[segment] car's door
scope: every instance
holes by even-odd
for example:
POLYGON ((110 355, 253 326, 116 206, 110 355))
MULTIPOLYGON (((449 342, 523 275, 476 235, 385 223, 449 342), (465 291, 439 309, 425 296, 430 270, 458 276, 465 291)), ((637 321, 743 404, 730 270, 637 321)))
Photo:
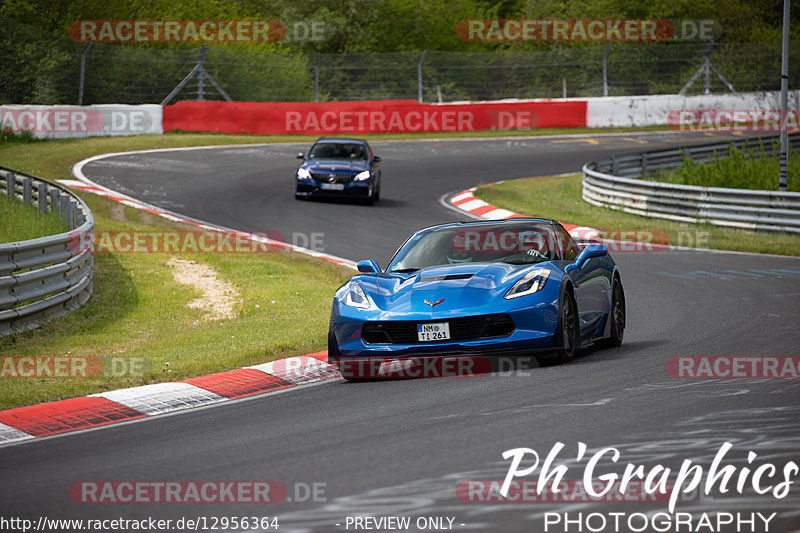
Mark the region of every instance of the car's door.
POLYGON ((599 327, 603 324, 603 318, 607 312, 607 306, 609 285, 608 280, 602 265, 602 257, 595 257, 587 259, 580 266, 574 263, 580 252, 580 248, 565 228, 559 224, 558 229, 562 241, 564 260, 568 263, 576 266, 569 268, 568 274, 573 284, 580 321, 581 336, 585 338, 595 336, 599 327))

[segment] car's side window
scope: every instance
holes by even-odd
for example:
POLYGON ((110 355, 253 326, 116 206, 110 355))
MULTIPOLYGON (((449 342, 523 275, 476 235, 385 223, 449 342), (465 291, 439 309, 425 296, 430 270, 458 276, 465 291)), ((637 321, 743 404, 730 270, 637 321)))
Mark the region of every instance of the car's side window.
POLYGON ((559 223, 558 230, 560 234, 563 246, 564 255, 563 259, 570 261, 574 260, 577 256, 580 250, 577 244, 568 232, 559 223))

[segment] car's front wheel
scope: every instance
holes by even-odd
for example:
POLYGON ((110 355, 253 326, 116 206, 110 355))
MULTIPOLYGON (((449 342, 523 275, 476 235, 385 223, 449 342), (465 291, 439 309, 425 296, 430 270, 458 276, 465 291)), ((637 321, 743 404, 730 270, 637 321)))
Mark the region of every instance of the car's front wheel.
POLYGON ((566 290, 562 292, 559 305, 559 315, 558 328, 561 346, 557 351, 557 360, 562 363, 566 363, 572 360, 577 349, 579 340, 578 319, 577 307, 571 294, 566 290))
POLYGON ((626 312, 624 291, 620 282, 619 278, 615 277, 612 285, 611 308, 608 320, 610 320, 610 337, 603 340, 602 344, 611 347, 618 347, 622 345, 626 320, 626 312))

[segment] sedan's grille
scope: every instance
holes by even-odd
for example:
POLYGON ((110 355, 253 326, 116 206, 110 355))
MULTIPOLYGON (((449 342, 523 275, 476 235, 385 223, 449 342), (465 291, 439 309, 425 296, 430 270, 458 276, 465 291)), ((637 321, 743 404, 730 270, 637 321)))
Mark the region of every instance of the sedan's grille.
POLYGON ((315 180, 319 182, 326 183, 348 183, 352 181, 354 174, 348 173, 311 173, 311 177, 315 180), (333 181, 329 178, 333 175, 333 181))
POLYGON ((506 336, 511 334, 515 328, 513 321, 508 314, 492 314, 436 320, 418 321, 378 321, 365 323, 362 329, 362 339, 369 344, 423 344, 418 341, 417 330, 417 324, 433 322, 448 322, 452 341, 464 341, 485 338, 506 336))

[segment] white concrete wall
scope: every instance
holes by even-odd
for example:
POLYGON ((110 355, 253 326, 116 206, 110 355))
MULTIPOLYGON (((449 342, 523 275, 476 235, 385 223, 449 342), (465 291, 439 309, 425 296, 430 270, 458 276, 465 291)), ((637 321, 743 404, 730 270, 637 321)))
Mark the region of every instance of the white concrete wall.
MULTIPOLYGON (((780 92, 759 92, 686 96, 674 95, 641 96, 625 97, 603 97, 587 99, 587 127, 623 127, 665 125, 670 112, 684 110, 701 110, 705 109, 763 111, 780 109, 780 92)), ((795 90, 789 92, 789 109, 800 110, 800 91, 795 90)))

